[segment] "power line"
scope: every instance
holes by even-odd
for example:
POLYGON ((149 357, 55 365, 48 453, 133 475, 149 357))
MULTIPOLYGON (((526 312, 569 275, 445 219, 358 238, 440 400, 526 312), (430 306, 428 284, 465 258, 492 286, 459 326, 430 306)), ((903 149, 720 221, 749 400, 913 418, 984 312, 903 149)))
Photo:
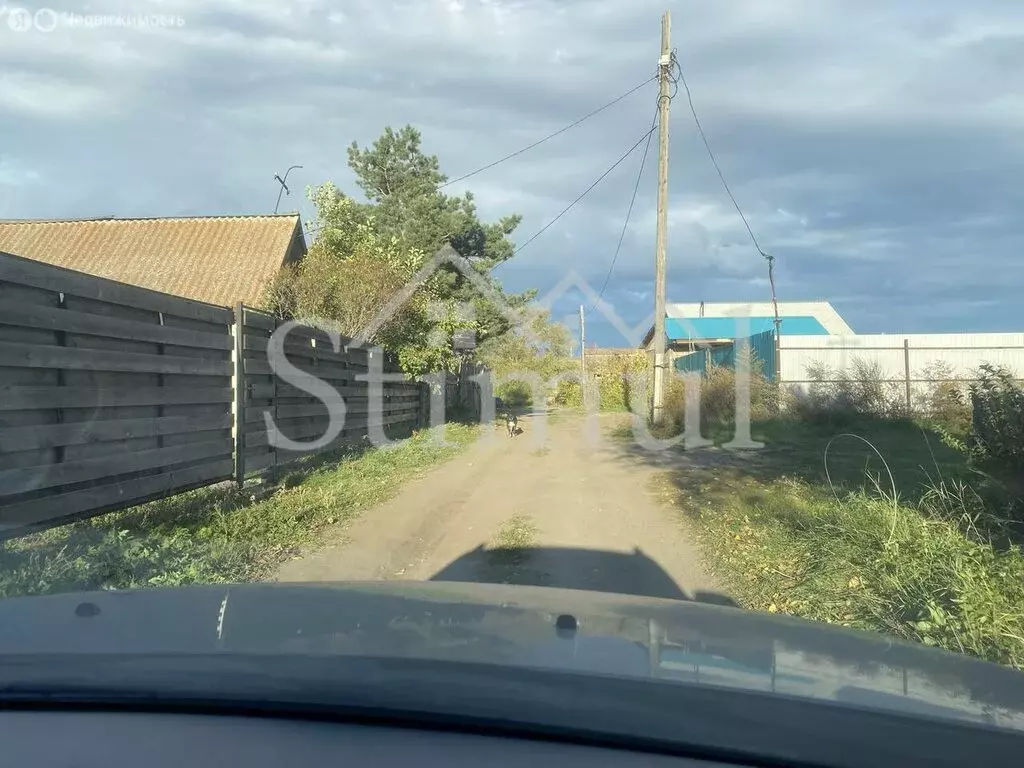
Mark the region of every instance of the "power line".
POLYGON ((678 78, 683 84, 694 121, 709 157, 729 198, 732 202, 745 227, 756 250, 767 261, 772 303, 774 312, 774 322, 776 334, 776 368, 778 368, 778 349, 781 320, 778 311, 778 304, 774 276, 774 267, 775 257, 765 252, 761 247, 745 215, 739 205, 729 186, 710 146, 694 106, 691 93, 681 66, 674 52, 672 52, 672 63, 678 73, 678 78))
MULTIPOLYGON (((570 124, 529 145, 473 171, 439 185, 439 190, 485 171, 526 152, 563 133, 579 125, 588 119, 596 115, 621 101, 656 79, 656 76, 652 76, 609 102, 587 114, 570 124)), ((327 224, 314 227, 310 227, 305 230, 308 236, 328 227, 327 224)))
POLYGON ((740 207, 727 182, 711 148, 698 116, 693 102, 692 95, 681 66, 673 52, 672 62, 675 66, 679 79, 682 83, 687 96, 690 109, 700 136, 710 159, 727 194, 744 224, 752 242, 758 252, 765 258, 770 258, 762 249, 745 215, 740 207))
MULTIPOLYGON (((631 154, 646 140, 650 145, 650 140, 657 127, 653 126, 647 131, 621 156, 608 168, 584 191, 550 221, 515 249, 512 255, 517 254, 553 225, 574 207, 631 154)), ((307 229, 306 235, 329 227, 327 225, 322 225, 318 227, 307 229)), ((646 147, 643 155, 646 157, 647 149, 646 147)), ((636 194, 636 190, 634 190, 634 201, 636 194)))
POLYGON ((653 135, 656 128, 652 127, 638 140, 611 166, 600 175, 590 186, 556 216, 521 245, 516 248, 512 255, 517 254, 553 225, 574 207, 607 176, 631 154, 646 139, 653 135))
POLYGON ((657 122, 657 109, 651 129, 648 135, 636 181, 630 202, 610 267, 598 296, 591 308, 591 312, 596 308, 602 298, 608 284, 623 243, 633 209, 635 204, 647 157, 657 122))
POLYGON ((471 177, 528 151, 557 136, 579 125, 585 121, 621 101, 654 80, 657 76, 652 76, 616 98, 566 126, 527 146, 475 170, 439 185, 439 190, 471 177))

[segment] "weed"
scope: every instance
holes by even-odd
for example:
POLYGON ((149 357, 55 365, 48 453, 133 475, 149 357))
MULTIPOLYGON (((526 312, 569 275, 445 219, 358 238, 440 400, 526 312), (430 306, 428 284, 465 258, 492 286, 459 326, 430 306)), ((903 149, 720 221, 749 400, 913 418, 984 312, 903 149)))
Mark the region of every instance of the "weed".
POLYGON ((535 543, 538 530, 528 515, 517 514, 505 521, 493 540, 489 553, 493 561, 497 563, 516 564, 523 559, 525 551, 535 543))
POLYGON ((890 490, 888 474, 872 451, 857 440, 835 441, 829 451, 829 470, 834 486, 822 475, 822 448, 835 433, 816 424, 793 421, 757 425, 753 432, 789 438, 759 452, 758 460, 707 469, 690 468, 675 477, 677 503, 697 521, 704 554, 737 599, 749 607, 846 626, 877 631, 1024 669, 1024 555, 1018 546, 995 536, 1002 524, 975 486, 965 458, 909 422, 864 419, 849 430, 867 437, 884 452, 896 489, 890 490))

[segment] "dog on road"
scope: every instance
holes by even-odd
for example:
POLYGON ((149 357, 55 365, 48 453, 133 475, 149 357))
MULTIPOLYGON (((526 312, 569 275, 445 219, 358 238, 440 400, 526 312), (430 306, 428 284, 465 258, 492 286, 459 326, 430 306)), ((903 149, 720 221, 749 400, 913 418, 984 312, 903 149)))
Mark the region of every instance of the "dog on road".
POLYGON ((518 425, 517 417, 511 413, 506 414, 506 425, 509 438, 512 437, 517 433, 518 425))

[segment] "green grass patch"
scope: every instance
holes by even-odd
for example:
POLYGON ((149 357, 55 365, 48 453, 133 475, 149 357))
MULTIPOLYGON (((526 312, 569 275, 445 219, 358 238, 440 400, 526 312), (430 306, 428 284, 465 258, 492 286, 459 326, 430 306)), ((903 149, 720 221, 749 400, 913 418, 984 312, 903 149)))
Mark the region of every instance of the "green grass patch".
POLYGON ((492 560, 498 563, 517 563, 522 559, 526 550, 533 546, 537 538, 538 530, 529 516, 518 514, 506 520, 494 538, 488 551, 492 560))
POLYGON ((235 488, 204 489, 8 541, 0 554, 0 597, 78 590, 117 589, 258 580, 272 574, 281 561, 316 541, 325 528, 345 523, 366 509, 387 500, 422 473, 456 455, 478 437, 478 427, 448 423, 444 433, 450 446, 435 446, 431 431, 423 431, 393 448, 349 454, 317 467, 299 468, 284 476, 279 486, 262 500, 235 488))
POLYGON ((886 468, 872 449, 858 439, 836 439, 828 453, 831 485, 825 475, 823 453, 833 434, 800 422, 771 422, 757 425, 753 434, 768 443, 766 448, 712 467, 687 466, 666 476, 682 509, 696 521, 704 555, 735 598, 748 607, 862 629, 873 630, 1024 669, 1024 555, 1011 538, 1002 536, 986 502, 976 491, 964 456, 910 422, 863 422, 846 431, 868 438, 889 464, 897 490, 894 497, 886 468))
MULTIPOLYGON (((948 446, 939 433, 908 420, 864 419, 844 429, 833 429, 793 419, 772 419, 753 423, 751 430, 752 439, 765 443, 765 448, 757 451, 762 476, 770 478, 782 474, 798 477, 815 486, 832 484, 837 490, 851 490, 895 492, 902 497, 918 499, 938 482, 966 481, 972 475, 964 454, 948 446)), ((732 430, 727 433, 715 433, 713 437, 719 445, 733 438, 732 430)))

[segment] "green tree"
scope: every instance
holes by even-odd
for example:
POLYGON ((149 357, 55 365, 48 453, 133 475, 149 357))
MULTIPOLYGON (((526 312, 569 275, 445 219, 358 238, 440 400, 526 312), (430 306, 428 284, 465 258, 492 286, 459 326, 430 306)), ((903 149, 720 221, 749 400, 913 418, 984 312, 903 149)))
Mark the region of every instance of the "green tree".
MULTIPOLYGON (((319 238, 302 261, 281 271, 264 296, 262 305, 279 317, 327 322, 343 335, 353 337, 367 328, 392 297, 402 289, 426 261, 426 253, 379 233, 372 218, 351 200, 336 195, 330 185, 324 185, 313 197, 321 214, 338 223, 319 238)), ((459 317, 456 302, 439 291, 435 282, 429 280, 371 336, 370 342, 396 352, 403 369, 412 376, 443 369, 454 370, 458 362, 449 341, 454 331, 465 328, 475 329, 475 324, 459 317)))
MULTIPOLYGON (((381 235, 395 238, 408 247, 431 256, 448 241, 472 266, 489 279, 496 292, 514 306, 523 306, 535 293, 506 297, 500 284, 489 275, 494 268, 511 258, 515 250, 511 235, 522 220, 520 215, 505 216, 493 223, 480 222, 472 193, 468 192, 461 196, 446 195, 440 188, 448 179, 441 171, 438 157, 422 153, 420 132, 408 125, 397 131, 388 126, 371 147, 361 149, 355 141, 348 149, 348 162, 369 202, 361 205, 365 214, 372 211, 373 220, 381 235)), ((500 336, 510 328, 496 307, 479 295, 470 283, 454 268, 446 266, 435 279, 434 287, 439 296, 456 301, 473 303, 476 309, 478 336, 481 340, 500 336)))
MULTIPOLYGON (((484 341, 478 351, 478 358, 499 377, 517 373, 535 373, 546 382, 559 374, 576 368, 578 363, 571 358, 571 333, 562 323, 552 322, 547 311, 535 310, 530 312, 527 324, 532 336, 528 336, 518 330, 484 341)), ((511 381, 498 387, 496 394, 511 404, 528 404, 529 386, 511 381)))

